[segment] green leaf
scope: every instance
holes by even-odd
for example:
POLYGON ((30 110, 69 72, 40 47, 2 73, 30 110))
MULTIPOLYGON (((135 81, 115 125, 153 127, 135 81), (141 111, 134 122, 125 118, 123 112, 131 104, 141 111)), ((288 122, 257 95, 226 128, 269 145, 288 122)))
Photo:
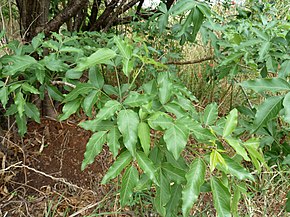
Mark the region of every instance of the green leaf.
POLYGON ((282 108, 282 102, 284 97, 282 96, 274 96, 268 98, 258 107, 253 124, 253 129, 252 133, 256 132, 258 129, 264 125, 269 121, 277 116, 279 112, 282 108))
POLYGON ((163 106, 167 112, 174 114, 177 118, 180 118, 184 116, 187 116, 187 112, 186 112, 177 104, 173 102, 169 102, 171 103, 168 103, 164 105, 163 106))
POLYGON ((290 154, 288 154, 284 159, 282 163, 284 165, 290 165, 290 154))
POLYGON ((0 100, 3 107, 4 108, 5 108, 8 102, 8 95, 9 97, 8 91, 8 87, 6 86, 2 86, 0 89, 0 100))
MULTIPOLYGON (((249 179, 250 180, 254 181, 254 178, 251 173, 250 173, 243 167, 237 162, 235 161, 231 158, 224 154, 222 154, 222 158, 223 157, 228 168, 228 173, 237 177, 238 179, 243 180, 249 179)), ((225 170, 224 172, 226 172, 225 170)))
POLYGON ((251 158, 252 162, 258 171, 261 172, 261 166, 258 161, 258 160, 263 164, 266 166, 267 166, 264 159, 263 154, 258 151, 260 143, 259 139, 257 138, 252 138, 243 143, 244 146, 247 150, 251 158))
POLYGON ((9 66, 4 67, 3 74, 7 76, 15 75, 18 72, 23 72, 28 68, 35 64, 38 64, 36 60, 32 57, 27 55, 19 56, 13 55, 9 57, 13 63, 12 65, 7 65, 9 66))
POLYGON ((114 41, 118 48, 123 58, 125 58, 130 59, 132 56, 132 48, 128 45, 130 44, 125 44, 127 43, 119 38, 121 37, 115 36, 114 37, 114 41))
POLYGON ((259 51, 259 56, 258 61, 262 61, 266 58, 265 57, 269 51, 269 50, 271 46, 271 42, 267 41, 268 42, 263 43, 259 51))
POLYGON ((246 150, 241 146, 239 140, 234 138, 228 137, 225 138, 225 139, 230 146, 236 151, 236 153, 242 156, 244 160, 249 161, 250 161, 250 159, 247 154, 246 150))
POLYGON ((152 101, 152 96, 151 96, 148 94, 139 94, 138 92, 132 91, 131 91, 128 96, 124 101, 123 104, 131 107, 139 107, 145 104, 148 104, 151 99, 152 101))
POLYGON ((148 118, 148 123, 150 127, 156 130, 163 130, 167 129, 171 127, 173 123, 173 119, 168 114, 161 112, 156 112, 148 118))
POLYGON ((109 180, 114 178, 119 175, 124 168, 131 162, 132 158, 130 152, 126 151, 121 154, 120 155, 117 159, 109 169, 108 171, 103 178, 101 183, 104 184, 106 184, 109 180))
POLYGON ((283 106, 285 110, 285 115, 284 120, 288 123, 290 123, 290 92, 288 92, 285 96, 283 100, 283 106))
POLYGON ((197 6, 194 10, 192 21, 193 26, 193 30, 190 36, 189 40, 192 42, 194 42, 196 38, 196 36, 203 22, 204 18, 204 16, 200 9, 197 6))
POLYGON ((290 190, 287 194, 286 208, 286 211, 289 212, 290 212, 290 190))
POLYGON ((205 164, 200 158, 196 158, 192 163, 189 170, 185 175, 187 183, 186 184, 182 192, 182 210, 183 216, 188 216, 190 210, 193 205, 197 200, 200 193, 200 188, 204 182, 205 178, 205 172, 206 168, 205 164))
POLYGON ((62 109, 63 115, 62 113, 59 117, 59 121, 62 121, 67 119, 78 110, 81 104, 81 100, 79 99, 75 99, 77 100, 71 101, 69 102, 64 105, 62 109))
POLYGON ((135 157, 136 153, 137 133, 138 129, 139 119, 138 114, 132 110, 121 110, 118 115, 117 122, 118 127, 123 137, 123 141, 126 148, 129 150, 133 157, 135 157))
POLYGON ((118 155, 118 151, 120 147, 119 139, 121 136, 119 131, 117 127, 113 127, 109 132, 107 135, 107 144, 110 150, 113 154, 114 158, 115 157, 118 155))
POLYGON ((136 156, 136 157, 138 164, 140 167, 149 178, 157 185, 159 185, 158 181, 157 180, 155 174, 157 169, 154 164, 143 152, 137 151, 136 156))
POLYGON ((27 131, 27 120, 25 115, 21 115, 23 116, 21 118, 19 114, 17 114, 15 115, 16 119, 16 123, 18 128, 18 132, 22 138, 27 131))
POLYGON ((110 130, 115 126, 113 122, 111 121, 101 121, 97 119, 93 119, 95 120, 90 120, 79 123, 81 124, 78 125, 86 130, 89 130, 93 132, 106 130, 110 130))
POLYGON ((171 9, 170 10, 171 14, 175 16, 180 14, 186 11, 188 11, 192 9, 196 6, 196 2, 191 0, 183 0, 181 1, 177 1, 177 3, 173 5, 171 9))
POLYGON ((83 71, 78 71, 74 69, 69 69, 71 70, 66 71, 65 76, 65 78, 69 79, 73 79, 78 80, 82 77, 83 73, 83 71))
POLYGON ((181 185, 177 184, 174 184, 172 187, 171 192, 171 196, 166 206, 166 217, 168 217, 177 216, 179 204, 180 202, 182 189, 181 185))
POLYGON ((17 92, 16 94, 15 101, 14 99, 16 106, 17 104, 17 110, 20 118, 22 118, 23 114, 25 109, 24 110, 25 102, 26 104, 24 97, 23 99, 23 95, 22 92, 17 92))
POLYGON ((139 175, 137 169, 133 166, 132 166, 128 168, 127 169, 122 179, 120 194, 120 203, 122 207, 123 207, 128 204, 131 197, 132 197, 133 191, 139 180, 139 175))
POLYGON ((163 215, 164 216, 166 212, 165 207, 170 198, 170 185, 169 181, 165 175, 163 173, 162 168, 161 170, 159 167, 158 172, 160 183, 159 187, 156 187, 156 194, 154 202, 155 207, 159 213, 163 215))
POLYGON ((123 69, 122 67, 124 73, 128 78, 130 74, 133 69, 134 65, 134 62, 132 60, 124 58, 122 61, 123 65, 123 69))
POLYGON ((90 117, 92 116, 92 111, 93 107, 99 99, 100 97, 100 91, 98 90, 94 90, 92 91, 84 98, 83 105, 84 110, 86 114, 90 117))
POLYGON ((253 90, 257 92, 272 91, 270 92, 289 91, 290 89, 290 85, 285 79, 281 78, 266 78, 262 79, 258 79, 246 81, 242 82, 241 84, 244 88, 248 88, 253 90))
POLYGON ((25 82, 26 83, 24 83, 21 85, 23 90, 29 92, 33 94, 39 94, 39 92, 36 88, 25 82))
POLYGON ((239 186, 234 186, 234 193, 233 198, 231 204, 231 211, 234 217, 238 217, 239 216, 238 213, 238 208, 239 202, 241 195, 239 186))
POLYGON ((94 66, 96 67, 91 67, 89 70, 89 82, 97 88, 100 89, 104 86, 104 78, 99 68, 100 67, 94 66))
POLYGON ((157 82, 159 86, 158 90, 158 94, 160 101, 162 104, 166 104, 169 100, 171 98, 172 92, 171 94, 172 88, 172 84, 169 78, 169 77, 168 73, 159 73, 157 78, 157 82))
POLYGON ((212 173, 215 169, 218 163, 220 163, 221 166, 224 166, 227 170, 227 166, 225 161, 221 154, 216 150, 212 150, 212 151, 210 155, 210 170, 212 173))
POLYGON ((50 94, 51 98, 60 102, 63 101, 64 98, 63 95, 55 86, 48 85, 46 86, 49 96, 50 94))
POLYGON ((202 127, 201 124, 196 121, 191 121, 191 122, 185 125, 193 134, 197 141, 202 142, 206 142, 214 140, 216 140, 216 138, 211 132, 211 131, 202 127))
POLYGON ((223 185, 223 184, 219 179, 215 177, 211 177, 211 187, 213 194, 213 196, 214 206, 217 211, 217 216, 222 217, 230 217, 231 215, 231 211, 230 202, 231 196, 227 187, 223 185))
POLYGON ((105 105, 101 108, 96 116, 96 119, 101 120, 106 120, 112 117, 117 111, 121 109, 121 105, 118 101, 114 100, 110 100, 106 102, 105 105))
POLYGON ((238 113, 237 109, 233 109, 229 114, 228 116, 227 114, 226 121, 223 132, 223 136, 224 138, 230 135, 235 129, 237 125, 238 121, 238 113))
POLYGON ((82 163, 81 170, 83 171, 86 167, 88 165, 93 163, 96 156, 102 151, 104 143, 106 142, 107 135, 107 131, 100 131, 98 132, 93 134, 90 138, 86 146, 86 150, 84 154, 84 159, 82 163))
POLYGON ((31 118, 38 123, 40 123, 40 113, 38 109, 34 104, 28 102, 26 103, 25 103, 24 107, 26 116, 30 118, 31 118))
POLYGON ((206 125, 210 125, 214 123, 217 119, 218 115, 218 108, 217 103, 212 103, 207 106, 206 107, 204 111, 203 118, 203 123, 206 125))
POLYGON ((188 129, 184 126, 179 124, 173 124, 171 127, 166 130, 163 137, 165 142, 166 142, 167 149, 172 153, 176 160, 177 159, 178 159, 180 155, 180 154, 184 149, 187 143, 189 133, 188 129))
POLYGON ((279 77, 281 77, 285 78, 289 76, 290 74, 290 60, 288 59, 289 60, 284 60, 284 61, 281 65, 281 67, 278 73, 279 77))
POLYGON ((112 50, 105 48, 101 48, 88 57, 84 58, 83 58, 79 61, 77 67, 74 69, 77 71, 83 71, 89 68, 98 64, 102 64, 105 63, 116 56, 116 53, 112 50))
POLYGON ((240 59, 244 54, 244 53, 240 51, 239 53, 235 53, 231 54, 230 55, 226 57, 226 59, 221 62, 219 66, 222 66, 227 65, 233 62, 233 61, 238 62, 240 59))
POLYGON ((168 162, 164 162, 166 163, 162 163, 162 169, 170 180, 171 180, 178 183, 179 184, 184 183, 186 181, 185 178, 185 171, 182 169, 175 167, 171 164, 168 162))
POLYGON ((67 102, 75 100, 75 99, 79 97, 78 96, 82 94, 86 94, 95 89, 93 85, 89 83, 81 83, 77 84, 75 88, 65 97, 64 102, 67 102))
POLYGON ((141 122, 140 124, 139 122, 138 129, 138 136, 140 140, 141 145, 145 154, 148 156, 148 155, 150 151, 150 141, 151 143, 150 136, 150 129, 147 123, 141 122))

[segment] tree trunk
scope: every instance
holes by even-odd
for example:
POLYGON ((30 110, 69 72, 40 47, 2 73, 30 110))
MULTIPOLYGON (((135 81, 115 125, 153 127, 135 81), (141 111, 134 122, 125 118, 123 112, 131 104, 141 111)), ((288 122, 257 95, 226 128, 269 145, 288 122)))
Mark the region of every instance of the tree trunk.
POLYGON ((32 38, 39 32, 39 28, 43 28, 48 21, 50 2, 50 0, 16 0, 17 6, 19 10, 20 18, 20 27, 22 39, 25 41, 31 41, 32 38))

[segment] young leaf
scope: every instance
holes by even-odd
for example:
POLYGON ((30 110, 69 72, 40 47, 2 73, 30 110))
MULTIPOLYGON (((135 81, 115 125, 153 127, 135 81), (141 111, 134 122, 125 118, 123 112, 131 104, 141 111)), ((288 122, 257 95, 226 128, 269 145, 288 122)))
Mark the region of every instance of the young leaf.
POLYGON ((132 157, 129 151, 126 151, 121 154, 120 155, 115 161, 103 178, 101 183, 104 184, 106 184, 109 180, 114 178, 119 175, 124 168, 131 162, 132 158, 132 157))
POLYGON ((187 143, 189 133, 188 129, 184 126, 179 124, 173 124, 170 128, 166 130, 163 137, 165 142, 166 142, 167 149, 172 153, 176 160, 177 159, 178 159, 180 155, 180 154, 184 149, 187 143))
POLYGON ((148 156, 148 155, 150 151, 150 129, 147 123, 141 122, 140 124, 139 122, 138 129, 138 136, 140 140, 141 145, 145 154, 148 156))
POLYGON ((118 115, 117 122, 118 127, 120 131, 123 136, 123 140, 125 147, 129 150, 133 157, 135 157, 136 153, 137 133, 138 129, 139 119, 138 114, 132 110, 121 110, 118 115))
POLYGON ((218 216, 225 217, 230 217, 231 215, 231 211, 230 202, 231 196, 227 187, 223 185, 223 184, 219 179, 215 177, 211 177, 211 187, 213 194, 213 196, 214 206, 217 211, 218 216))
POLYGON ((260 106, 259 106, 257 111, 255 117, 253 124, 253 129, 252 133, 256 132, 258 129, 264 125, 270 120, 276 117, 281 109, 282 109, 282 103, 284 96, 275 96, 267 98, 260 106))
POLYGON ((235 150, 237 154, 241 155, 241 156, 245 159, 243 160, 250 161, 250 159, 247 154, 246 150, 241 146, 239 141, 240 140, 229 137, 226 137, 225 139, 230 146, 235 150))
POLYGON ((203 116, 203 123, 206 125, 210 125, 214 123, 217 119, 218 115, 218 108, 217 103, 214 103, 210 104, 205 108, 203 116))
POLYGON ((88 165, 94 162, 95 157, 102 151, 103 146, 106 141, 107 131, 100 131, 98 132, 93 134, 90 138, 86 146, 86 150, 84 154, 84 159, 82 163, 81 170, 83 171, 86 167, 88 165))
POLYGON ((258 79, 245 81, 240 84, 242 87, 251 89, 257 92, 272 91, 270 92, 289 91, 290 89, 290 85, 285 79, 281 78, 266 78, 262 79, 258 79))
POLYGON ((105 63, 109 60, 115 57, 116 55, 115 51, 105 48, 101 48, 88 57, 84 58, 79 61, 77 67, 74 69, 77 71, 83 71, 91 67, 96 65, 105 63))
POLYGON ((136 186, 139 180, 139 177, 137 169, 133 166, 132 166, 128 168, 127 169, 122 179, 120 195, 120 203, 123 208, 129 202, 131 195, 132 197, 134 187, 136 186))
POLYGON ((101 108, 96 116, 96 120, 97 119, 101 121, 102 120, 106 120, 112 117, 117 111, 121 109, 121 105, 118 101, 114 100, 108 100, 102 108, 101 108))
POLYGON ((94 86, 92 84, 88 83, 79 83, 81 84, 77 84, 75 89, 74 89, 67 95, 66 96, 63 102, 67 102, 75 100, 75 99, 79 97, 78 96, 82 94, 86 94, 90 92, 90 91, 94 89, 94 86))
POLYGON ((182 210, 183 216, 188 216, 188 214, 190 210, 193 205, 197 200, 200 193, 200 188, 203 183, 204 183, 205 177, 205 173, 206 167, 204 162, 200 158, 196 158, 192 163, 189 170, 186 174, 185 177, 187 182, 182 192, 182 210))
POLYGON ((117 127, 113 127, 109 132, 107 135, 107 145, 108 145, 110 150, 113 154, 114 158, 115 157, 118 155, 118 151, 120 147, 119 139, 121 136, 119 131, 117 127))
POLYGON ((223 132, 223 136, 224 138, 230 135, 235 129, 237 125, 238 121, 238 113, 237 109, 233 109, 229 114, 228 116, 227 114, 226 121, 223 132))
POLYGON ((227 165, 224 159, 220 153, 216 150, 212 150, 212 151, 210 155, 210 171, 213 172, 216 167, 219 162, 221 166, 224 166, 227 170, 227 165))
POLYGON ((144 172, 155 184, 159 185, 159 184, 156 178, 155 174, 157 169, 156 168, 152 161, 142 152, 138 151, 137 150, 136 157, 138 164, 144 172))
POLYGON ((28 102, 29 103, 25 103, 24 107, 26 116, 30 118, 31 118, 38 123, 40 123, 40 113, 37 107, 33 104, 28 102))
POLYGON ((81 100, 79 99, 75 99, 77 100, 71 101, 65 104, 62 110, 63 114, 59 116, 59 121, 61 121, 65 120, 70 117, 70 115, 74 114, 79 108, 81 104, 81 100))

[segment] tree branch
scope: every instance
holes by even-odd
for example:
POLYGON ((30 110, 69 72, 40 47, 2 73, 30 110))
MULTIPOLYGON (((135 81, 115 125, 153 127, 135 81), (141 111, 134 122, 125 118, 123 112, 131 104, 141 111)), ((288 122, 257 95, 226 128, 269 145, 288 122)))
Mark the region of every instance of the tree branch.
POLYGON ((165 63, 165 65, 184 65, 195 64, 210 60, 213 60, 214 58, 214 56, 208 56, 210 57, 206 57, 199 59, 188 61, 181 62, 175 61, 173 61, 165 63))
POLYGON ((79 11, 81 9, 87 4, 88 0, 74 0, 69 3, 66 8, 65 8, 51 20, 46 24, 44 28, 39 28, 37 32, 39 33, 39 32, 43 31, 46 33, 44 34, 49 34, 51 32, 55 31, 55 32, 59 30, 60 26, 71 18, 75 16, 79 11))

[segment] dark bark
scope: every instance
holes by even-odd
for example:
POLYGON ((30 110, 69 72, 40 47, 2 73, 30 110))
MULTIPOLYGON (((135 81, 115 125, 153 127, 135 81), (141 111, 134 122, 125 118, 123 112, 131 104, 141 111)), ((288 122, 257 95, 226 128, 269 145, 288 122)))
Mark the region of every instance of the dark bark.
POLYGON ((39 32, 43 30, 47 35, 48 34, 51 32, 55 32, 58 31, 61 25, 66 22, 73 17, 87 4, 88 0, 74 0, 69 3, 66 8, 65 8, 57 15, 50 21, 48 23, 45 27, 44 29, 40 29, 39 32))
POLYGON ((101 0, 94 0, 91 10, 91 14, 89 18, 89 22, 85 29, 85 30, 89 30, 92 26, 94 22, 95 24, 98 15, 100 4, 101 6, 101 0))
POLYGON ((44 26, 48 21, 49 14, 50 0, 16 0, 16 1, 20 16, 20 25, 21 35, 24 41, 29 41, 38 33, 38 29, 44 26))

